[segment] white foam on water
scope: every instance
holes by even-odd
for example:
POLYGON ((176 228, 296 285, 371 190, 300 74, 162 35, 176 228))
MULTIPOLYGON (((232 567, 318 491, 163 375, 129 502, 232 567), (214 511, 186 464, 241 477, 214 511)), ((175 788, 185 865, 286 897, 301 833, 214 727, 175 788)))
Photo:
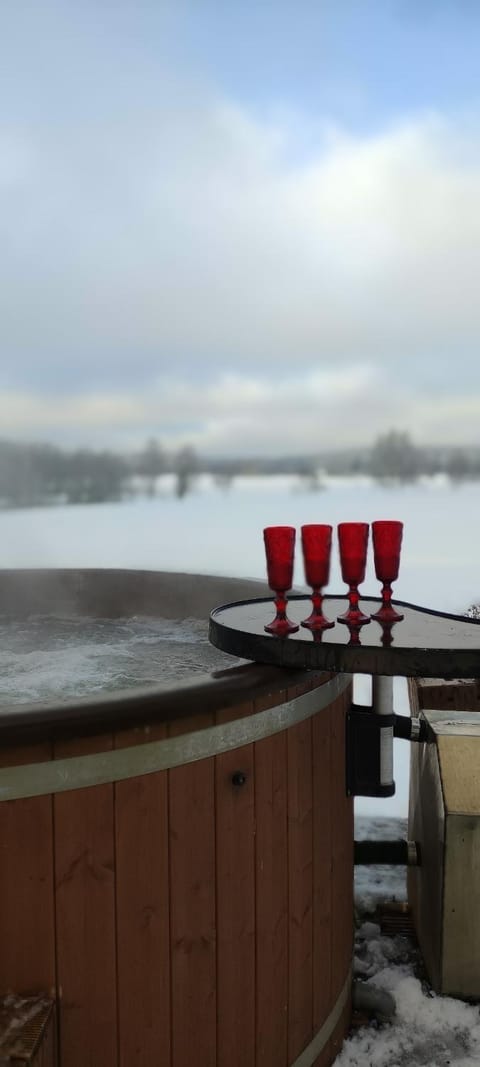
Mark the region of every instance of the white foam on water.
POLYGON ((192 674, 231 666, 236 662, 208 644, 207 622, 193 618, 180 620, 156 618, 100 619, 71 617, 35 616, 24 622, 0 616, 0 707, 29 703, 68 700, 133 687, 173 683, 192 674))

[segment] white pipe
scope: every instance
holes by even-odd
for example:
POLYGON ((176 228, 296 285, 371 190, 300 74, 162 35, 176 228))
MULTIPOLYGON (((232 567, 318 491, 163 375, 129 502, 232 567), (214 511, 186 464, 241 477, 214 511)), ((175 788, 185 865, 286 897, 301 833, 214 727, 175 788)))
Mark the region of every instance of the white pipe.
MULTIPOLYGON (((388 676, 372 676, 372 710, 380 716, 393 716, 393 678, 388 676)), ((379 773, 381 786, 391 786, 393 782, 393 723, 385 726, 380 726, 380 764, 379 773)))
POLYGON ((372 676, 372 707, 375 712, 380 715, 393 715, 393 677, 385 676, 372 676))

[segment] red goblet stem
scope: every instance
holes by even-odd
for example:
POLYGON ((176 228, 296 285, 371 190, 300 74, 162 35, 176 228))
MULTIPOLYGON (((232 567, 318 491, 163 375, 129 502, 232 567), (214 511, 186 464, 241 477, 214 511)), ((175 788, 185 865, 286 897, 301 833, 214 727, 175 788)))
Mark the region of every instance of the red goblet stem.
POLYGON ((277 619, 286 619, 287 603, 287 599, 284 592, 277 591, 275 599, 275 604, 277 616, 277 619))
POLYGON ((351 625, 349 627, 350 638, 349 645, 361 645, 360 634, 360 627, 351 625))
POLYGON ((359 612, 359 602, 360 598, 358 590, 358 586, 355 584, 350 584, 349 593, 349 607, 351 612, 359 612))
POLYGON ((313 614, 317 616, 322 616, 322 608, 323 598, 319 590, 314 588, 312 591, 312 595, 311 597, 313 609, 313 614))
POLYGON ((382 607, 385 609, 390 609, 391 605, 392 593, 391 582, 385 581, 383 585, 382 592, 382 607))
POLYGON ((325 617, 323 613, 323 598, 319 586, 312 586, 312 593, 311 598, 313 610, 307 619, 302 621, 301 625, 313 632, 332 628, 334 623, 325 617))

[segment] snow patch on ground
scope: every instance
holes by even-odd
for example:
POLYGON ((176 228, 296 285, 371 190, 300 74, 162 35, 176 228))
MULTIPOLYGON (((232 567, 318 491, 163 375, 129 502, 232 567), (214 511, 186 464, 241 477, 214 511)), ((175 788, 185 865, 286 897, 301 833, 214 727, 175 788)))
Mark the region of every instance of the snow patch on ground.
MULTIPOLYGON (((347 1040, 335 1062, 335 1067, 477 1067, 480 1063, 480 1008, 449 997, 436 996, 431 990, 425 976, 420 955, 408 938, 383 936, 378 925, 365 919, 380 901, 405 899, 405 868, 357 867, 355 875, 357 914, 360 918, 355 941, 354 975, 368 986, 373 986, 392 995, 396 1006, 395 1014, 390 1022, 374 1021, 362 1027, 347 1040)), ((406 835, 405 820, 356 818, 355 838, 400 838, 406 835)))
POLYGON ((480 1008, 448 997, 435 996, 424 981, 417 977, 420 961, 405 937, 383 937, 378 926, 376 935, 363 940, 363 925, 357 930, 356 944, 355 971, 360 971, 367 984, 390 993, 396 1003, 396 1013, 391 1021, 383 1024, 373 1022, 357 1031, 345 1044, 335 1062, 337 1067, 432 1067, 446 1067, 451 1064, 460 1067, 477 1067, 480 1062, 480 1008))

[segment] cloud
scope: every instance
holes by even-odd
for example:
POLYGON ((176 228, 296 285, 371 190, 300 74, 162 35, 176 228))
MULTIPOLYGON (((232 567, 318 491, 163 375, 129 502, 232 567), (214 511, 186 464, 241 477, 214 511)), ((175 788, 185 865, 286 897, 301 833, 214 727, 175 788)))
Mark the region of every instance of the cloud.
MULTIPOLYGON (((11 396, 5 427, 41 425, 40 408, 56 426, 134 426, 145 416, 145 425, 172 428, 174 411, 180 428, 189 421, 204 441, 229 439, 221 420, 246 434, 248 410, 275 420, 271 399, 287 404, 300 448, 302 411, 328 396, 340 405, 368 402, 362 376, 368 367, 369 383, 381 382, 398 423, 403 413, 411 425, 414 406, 433 431, 438 424, 430 409, 441 398, 447 424, 463 417, 455 396, 479 391, 480 306, 475 288, 480 269, 480 115, 415 115, 375 135, 353 136, 328 124, 316 125, 316 146, 300 162, 295 155, 291 115, 264 122, 232 102, 182 84, 171 96, 164 87, 145 112, 90 121, 87 129, 46 126, 40 131, 0 132, 0 229, 4 252, 0 261, 0 387, 11 396), (158 381, 168 382, 169 403, 150 399, 158 381)), ((318 433, 328 442, 331 424, 328 411, 318 433)), ((269 440, 256 424, 256 438, 269 440)))
POLYGON ((314 371, 276 380, 263 376, 224 375, 209 383, 200 384, 176 378, 159 378, 148 392, 80 395, 44 395, 0 393, 0 422, 3 434, 9 437, 53 440, 73 447, 86 442, 101 447, 135 448, 142 446, 149 434, 159 437, 166 447, 177 448, 187 443, 209 455, 312 454, 328 448, 340 448, 368 442, 394 425, 409 429, 418 443, 441 442, 459 443, 466 438, 475 439, 480 413, 480 397, 463 396, 438 402, 434 407, 412 389, 389 390, 386 374, 372 367, 359 365, 327 371, 314 371))

